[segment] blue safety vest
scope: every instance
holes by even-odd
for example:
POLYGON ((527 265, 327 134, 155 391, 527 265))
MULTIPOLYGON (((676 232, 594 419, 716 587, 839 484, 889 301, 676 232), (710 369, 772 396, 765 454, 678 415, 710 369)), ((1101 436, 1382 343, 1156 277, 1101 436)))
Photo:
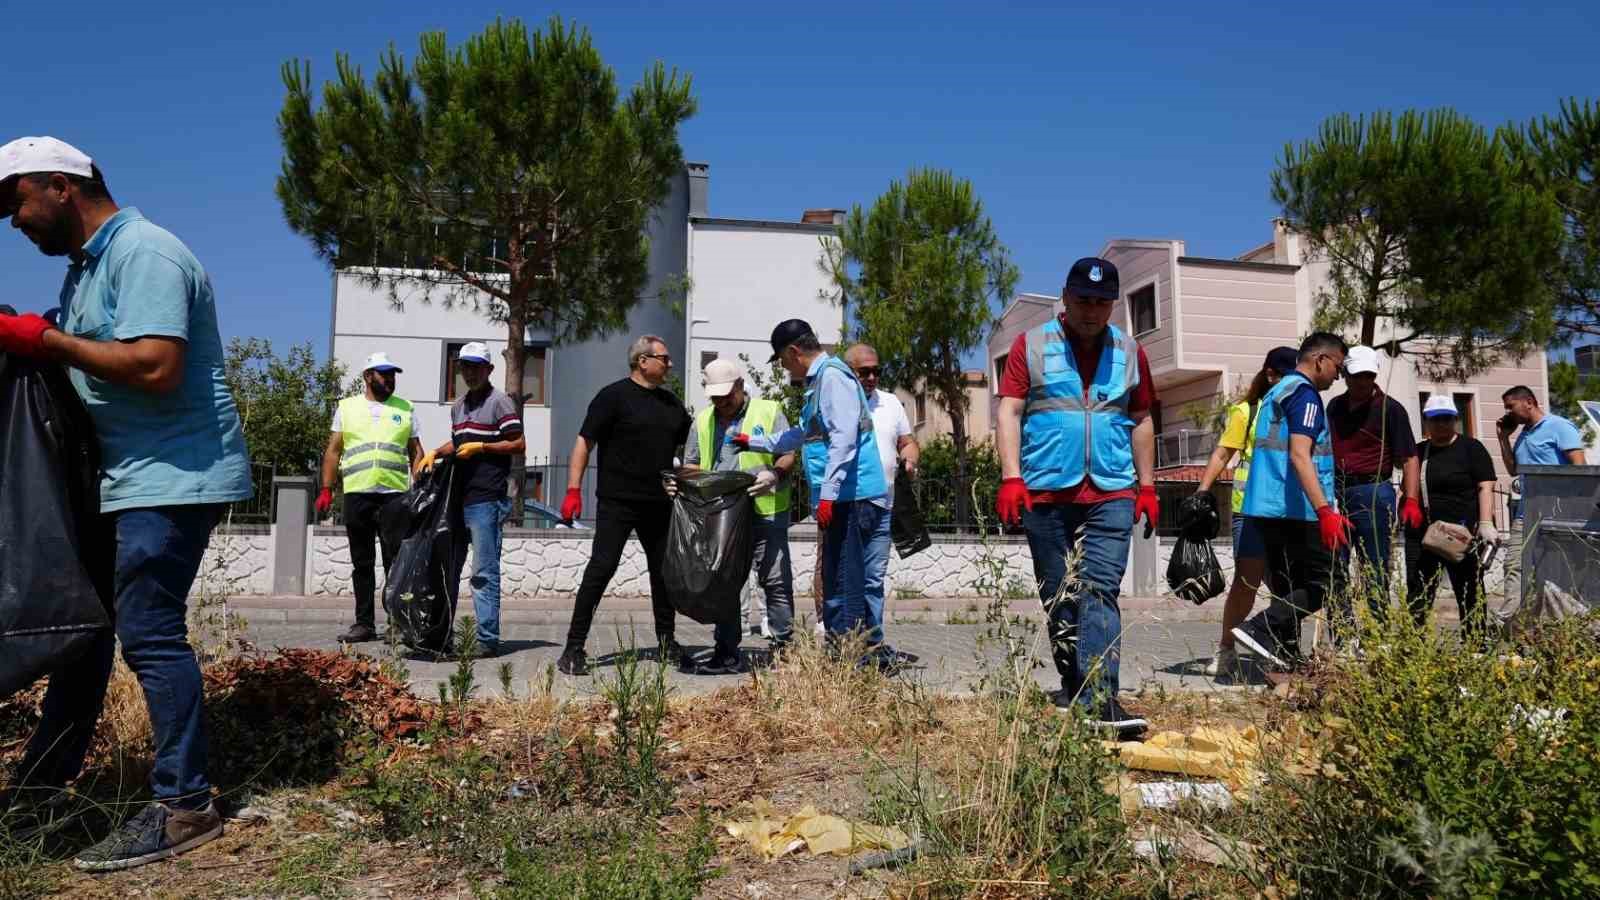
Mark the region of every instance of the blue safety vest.
POLYGON ((1029 490, 1057 490, 1079 485, 1087 474, 1096 486, 1107 491, 1133 487, 1136 479, 1131 437, 1135 423, 1127 411, 1131 396, 1139 383, 1138 342, 1109 325, 1099 361, 1087 392, 1082 382, 1073 352, 1058 320, 1053 319, 1026 334, 1030 386, 1023 413, 1021 451, 1022 476, 1029 490))
POLYGON ((820 410, 816 389, 826 370, 833 369, 849 379, 856 388, 861 412, 859 421, 855 463, 846 473, 836 500, 844 501, 882 497, 887 494, 887 485, 878 452, 867 398, 853 372, 837 358, 827 357, 815 376, 808 378, 801 417, 805 435, 802 452, 813 508, 820 502, 822 484, 827 470, 830 427, 820 410))
MULTIPOLYGON (((1316 513, 1292 469, 1289 454, 1289 432, 1284 404, 1300 384, 1310 382, 1301 372, 1290 372, 1270 389, 1261 402, 1255 427, 1255 442, 1245 494, 1243 514, 1252 517, 1313 521, 1317 520, 1316 513)), ((1334 457, 1327 417, 1324 411, 1312 451, 1312 458, 1324 496, 1332 504, 1334 496, 1334 457)))

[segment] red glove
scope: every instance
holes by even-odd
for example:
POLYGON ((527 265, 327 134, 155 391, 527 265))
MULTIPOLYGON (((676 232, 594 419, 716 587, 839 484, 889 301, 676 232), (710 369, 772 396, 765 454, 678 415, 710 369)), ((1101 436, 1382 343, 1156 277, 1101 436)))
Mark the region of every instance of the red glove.
POLYGON ((1020 520, 1022 509, 1032 510, 1032 499, 1021 477, 1002 479, 996 502, 996 511, 1003 524, 1016 525, 1020 520))
POLYGON ((1146 523, 1143 537, 1149 540, 1159 520, 1159 501, 1156 489, 1153 485, 1140 486, 1136 501, 1134 515, 1135 525, 1142 516, 1146 523))
POLYGON ((816 520, 818 525, 822 530, 826 530, 830 528, 833 514, 833 505, 834 501, 828 500, 820 500, 816 512, 816 520))
POLYGON ((1341 514, 1328 505, 1324 505, 1316 510, 1323 544, 1327 549, 1335 551, 1350 543, 1350 531, 1354 528, 1351 520, 1341 514))
POLYGON ((319 515, 325 515, 330 509, 333 503, 331 489, 327 488, 323 488, 318 495, 315 501, 315 506, 316 510, 319 515))
POLYGON ((43 334, 53 328, 43 317, 35 314, 25 314, 20 316, 0 315, 0 349, 12 354, 33 358, 43 357, 45 353, 42 341, 43 334))
POLYGON ((568 489, 561 506, 560 513, 563 520, 569 522, 573 522, 581 515, 582 507, 581 488, 574 487, 568 489))
POLYGON ((1406 497, 1403 502, 1400 511, 1401 522, 1407 527, 1413 529, 1420 529, 1424 522, 1423 512, 1419 499, 1412 497, 1406 497))
POLYGON ((751 437, 748 433, 740 432, 728 438, 729 441, 742 450, 748 450, 751 437))

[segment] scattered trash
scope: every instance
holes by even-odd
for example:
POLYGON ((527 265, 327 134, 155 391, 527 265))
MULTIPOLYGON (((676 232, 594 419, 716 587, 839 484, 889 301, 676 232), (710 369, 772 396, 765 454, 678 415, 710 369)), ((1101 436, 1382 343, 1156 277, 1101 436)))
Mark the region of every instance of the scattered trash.
POLYGON ((1165 858, 1185 858, 1212 865, 1243 869, 1254 869, 1258 849, 1254 845, 1225 838, 1208 829, 1205 833, 1191 826, 1185 826, 1175 829, 1146 828, 1135 831, 1131 849, 1137 856, 1156 863, 1165 858))
POLYGON ((818 812, 814 806, 809 804, 787 817, 779 818, 767 800, 758 798, 751 805, 754 817, 748 820, 726 822, 725 827, 731 836, 745 840, 764 859, 771 861, 805 848, 811 855, 847 855, 861 851, 898 851, 911 846, 910 836, 898 828, 872 825, 818 812))
POLYGON ((1233 805, 1233 795, 1224 784, 1213 782, 1164 781, 1140 783, 1135 786, 1140 796, 1140 807, 1146 809, 1174 809, 1181 803, 1192 803, 1209 810, 1227 810, 1233 805))
POLYGON ((1203 726, 1186 733, 1165 730, 1142 742, 1106 742, 1107 747, 1118 751, 1122 764, 1132 769, 1168 772, 1187 776, 1216 778, 1236 789, 1254 781, 1257 773, 1255 764, 1260 754, 1260 735, 1253 726, 1245 729, 1203 726))
POLYGON ((1566 708, 1548 709, 1543 707, 1530 709, 1524 707, 1520 704, 1515 704, 1512 711, 1512 724, 1519 724, 1526 727, 1541 739, 1555 739, 1560 737, 1565 729, 1569 712, 1566 708))
POLYGON ((851 859, 849 865, 849 874, 853 876, 876 868, 891 868, 915 860, 920 850, 920 844, 913 844, 903 848, 884 852, 866 853, 851 859))

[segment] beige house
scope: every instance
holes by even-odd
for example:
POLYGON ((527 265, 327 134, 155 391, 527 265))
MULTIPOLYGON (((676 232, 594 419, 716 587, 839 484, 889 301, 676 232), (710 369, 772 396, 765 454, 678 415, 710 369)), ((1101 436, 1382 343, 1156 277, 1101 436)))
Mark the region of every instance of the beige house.
MULTIPOLYGON (((1117 239, 1108 242, 1098 254, 1118 267, 1122 294, 1111 321, 1135 335, 1147 352, 1160 401, 1155 413, 1158 441, 1158 465, 1173 480, 1195 480, 1214 446, 1217 432, 1210 421, 1218 406, 1242 396, 1270 348, 1296 344, 1309 331, 1317 293, 1327 281, 1328 263, 1305 259, 1301 239, 1277 223, 1271 241, 1230 260, 1189 256, 1181 239, 1117 239)), ((1407 407, 1415 431, 1420 432, 1420 401, 1436 390, 1451 393, 1462 410, 1464 432, 1484 442, 1504 476, 1495 439, 1495 420, 1503 413, 1501 392, 1520 383, 1531 387, 1543 403, 1548 403, 1547 364, 1543 353, 1509 360, 1465 382, 1435 383, 1407 356, 1385 362, 1379 374, 1380 387, 1407 407)), ((1022 293, 1005 309, 988 346, 996 386, 1014 336, 1046 320, 1059 309, 1059 297, 1022 293)), ((1337 383, 1328 397, 1344 390, 1337 383)))
MULTIPOLYGON (((953 433, 951 417, 934 392, 916 391, 900 388, 894 392, 905 407, 908 418, 911 422, 914 436, 920 444, 941 436, 948 437, 953 433)), ((988 378, 981 370, 966 370, 963 374, 964 388, 969 405, 966 417, 966 432, 970 441, 975 444, 992 439, 991 393, 988 378)))

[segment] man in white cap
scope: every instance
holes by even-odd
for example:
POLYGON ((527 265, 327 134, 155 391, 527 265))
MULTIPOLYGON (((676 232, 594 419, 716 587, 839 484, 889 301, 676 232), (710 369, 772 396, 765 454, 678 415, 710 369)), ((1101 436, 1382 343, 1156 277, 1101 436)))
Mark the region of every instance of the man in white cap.
POLYGON ((1397 519, 1408 528, 1419 528, 1422 522, 1417 444, 1407 410, 1399 401, 1387 395, 1378 385, 1379 352, 1369 346, 1350 346, 1345 363, 1346 392, 1332 399, 1325 408, 1335 462, 1335 497, 1338 510, 1353 522, 1351 542, 1336 553, 1330 592, 1336 637, 1348 634, 1353 622, 1351 564, 1369 587, 1366 595, 1375 615, 1383 616, 1389 604, 1393 538, 1397 519), (1402 474, 1399 503, 1392 479, 1397 468, 1402 474))
POLYGON ((346 644, 376 640, 374 542, 380 543, 383 568, 386 574, 399 547, 383 540, 379 522, 382 507, 409 489, 411 467, 423 456, 412 404, 396 395, 396 375, 402 372, 382 350, 369 355, 362 373, 363 393, 344 398, 335 408, 321 470, 321 489, 314 505, 319 516, 325 516, 332 507, 335 481, 342 481, 344 499, 343 518, 349 546, 355 602, 355 621, 337 640, 346 644))
POLYGON ((512 510, 509 492, 511 458, 526 449, 520 410, 510 395, 489 383, 494 369, 486 343, 473 341, 461 347, 456 362, 457 371, 468 389, 451 407, 452 437, 424 459, 419 468, 431 467, 434 457, 453 455, 459 464, 462 489, 463 517, 470 536, 473 563, 471 579, 479 654, 491 658, 499 653, 501 584, 500 558, 502 529, 512 510))
MULTIPOLYGON (((788 536, 790 493, 788 477, 797 459, 793 452, 780 455, 737 447, 731 439, 741 433, 772 435, 784 432, 790 426, 779 402, 749 397, 744 385, 742 367, 720 357, 705 366, 703 385, 712 405, 697 413, 683 455, 684 467, 717 471, 745 471, 757 477, 749 492, 754 498, 757 516, 754 552, 755 571, 766 598, 766 621, 775 651, 790 641, 793 612, 793 582, 788 536)), ((705 674, 732 673, 741 669, 738 647, 742 634, 742 621, 732 619, 716 626, 716 646, 710 660, 696 666, 695 671, 705 674)))
POLYGON ((0 800, 7 827, 29 818, 43 825, 72 800, 61 788, 78 776, 104 702, 116 643, 144 691, 153 733, 152 802, 75 859, 80 868, 97 871, 124 869, 185 852, 220 835, 223 828, 206 775, 207 744, 200 668, 187 638, 186 603, 211 533, 228 503, 252 496, 251 472, 240 419, 226 381, 213 289, 205 270, 184 243, 131 208, 118 208, 99 168, 85 153, 55 138, 28 137, 0 146, 0 212, 45 254, 71 260, 60 296, 60 328, 37 315, 0 316, 0 351, 62 363, 93 420, 101 450, 100 511, 114 550, 114 630, 87 653, 51 675, 40 718, 17 770, 20 778, 0 800))

